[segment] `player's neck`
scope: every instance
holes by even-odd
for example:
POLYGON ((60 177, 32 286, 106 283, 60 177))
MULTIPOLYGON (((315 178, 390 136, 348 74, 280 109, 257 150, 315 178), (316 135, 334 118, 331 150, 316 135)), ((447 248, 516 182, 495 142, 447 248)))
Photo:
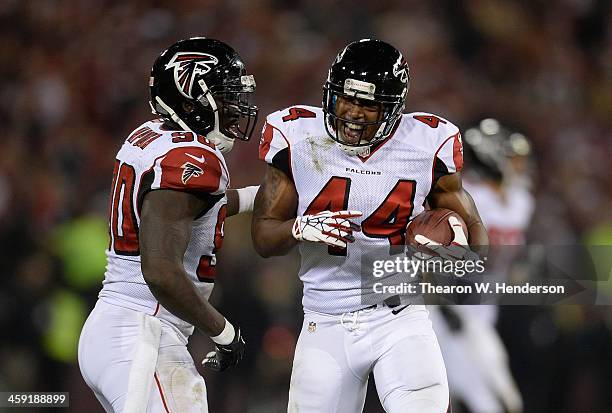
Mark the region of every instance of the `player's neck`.
POLYGON ((161 127, 162 130, 173 131, 179 131, 184 130, 176 123, 168 120, 164 120, 161 127))

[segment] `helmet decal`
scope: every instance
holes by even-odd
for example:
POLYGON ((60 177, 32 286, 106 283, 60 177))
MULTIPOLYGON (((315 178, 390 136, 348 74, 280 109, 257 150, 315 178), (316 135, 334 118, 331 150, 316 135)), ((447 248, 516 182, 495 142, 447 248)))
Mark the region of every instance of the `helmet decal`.
MULTIPOLYGON (((249 140, 256 122, 258 108, 249 101, 256 88, 254 77, 247 74, 245 66, 237 52, 228 44, 214 39, 206 38, 191 38, 176 42, 159 55, 152 67, 149 81, 152 111, 177 128, 206 136, 221 150, 221 145, 211 138, 213 133, 218 137, 223 136, 229 141, 234 139, 249 140), (190 108, 184 105, 189 102, 190 108)), ((231 145, 224 145, 229 149, 231 145)))
POLYGON ((174 78, 177 88, 182 95, 193 100, 192 89, 196 76, 208 73, 219 61, 215 56, 206 53, 196 52, 177 52, 165 66, 165 70, 174 69, 174 78))
POLYGON ((393 67, 393 72, 394 76, 398 77, 402 82, 407 83, 408 81, 408 67, 406 61, 402 55, 400 54, 396 62, 393 67))

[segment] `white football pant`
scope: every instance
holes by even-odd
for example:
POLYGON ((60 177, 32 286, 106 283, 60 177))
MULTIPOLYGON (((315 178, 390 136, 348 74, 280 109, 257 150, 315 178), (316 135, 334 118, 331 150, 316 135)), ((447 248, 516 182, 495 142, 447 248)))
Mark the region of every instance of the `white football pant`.
POLYGON ((175 327, 164 321, 144 313, 125 308, 99 300, 84 325, 79 342, 78 356, 79 364, 83 378, 107 412, 128 413, 208 412, 206 387, 203 379, 196 370, 193 360, 186 347, 187 338, 175 327))
POLYGON ((451 308, 462 323, 460 331, 452 331, 436 306, 429 306, 432 321, 441 346, 447 369, 452 398, 460 400, 474 413, 488 413, 519 412, 523 409, 522 398, 511 374, 505 348, 494 326, 497 312, 497 307, 490 305, 458 305, 451 308))
POLYGON ((446 374, 440 349, 425 307, 420 305, 408 307, 398 312, 402 307, 395 307, 397 314, 393 314, 391 308, 384 306, 338 315, 329 315, 310 312, 306 313, 295 353, 290 388, 288 413, 359 413, 363 411, 369 373, 373 372, 380 401, 387 413, 446 413, 449 406, 449 394, 446 374))

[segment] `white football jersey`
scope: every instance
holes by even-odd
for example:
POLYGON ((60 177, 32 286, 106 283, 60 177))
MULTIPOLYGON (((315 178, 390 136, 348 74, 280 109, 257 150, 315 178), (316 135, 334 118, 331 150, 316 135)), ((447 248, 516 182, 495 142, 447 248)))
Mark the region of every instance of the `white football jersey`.
POLYGON ((484 182, 473 182, 467 179, 463 185, 473 198, 489 236, 490 245, 523 245, 525 241, 525 234, 533 214, 535 203, 533 196, 530 191, 521 185, 504 186, 502 192, 498 192, 484 182))
POLYGON ((521 252, 521 245, 525 245, 525 233, 528 228, 535 206, 535 201, 530 191, 521 185, 515 185, 503 186, 500 191, 495 190, 492 186, 484 182, 474 182, 466 180, 463 185, 473 198, 489 237, 490 250, 487 263, 487 274, 490 279, 500 282, 507 281, 511 270, 521 252))
POLYGON ((222 154, 204 137, 193 133, 166 129, 161 120, 153 120, 143 124, 128 136, 118 153, 115 163, 109 208, 110 242, 107 252, 107 264, 103 286, 99 296, 104 301, 150 314, 171 322, 188 336, 194 328, 188 323, 173 315, 161 306, 151 292, 143 277, 139 245, 140 212, 145 194, 152 190, 167 189, 190 192, 209 197, 211 207, 194 220, 191 235, 183 261, 187 275, 201 293, 208 298, 212 291, 215 276, 216 252, 221 246, 223 237, 223 226, 226 213, 226 203, 225 192, 229 183, 229 174, 222 154))
POLYGON ((301 265, 299 275, 304 285, 303 305, 305 310, 337 315, 362 308, 361 257, 366 252, 392 245, 405 245, 405 229, 410 219, 422 212, 424 202, 436 180, 441 176, 459 171, 462 166, 462 146, 458 128, 449 121, 428 113, 404 114, 392 135, 375 147, 367 157, 351 156, 342 151, 326 132, 323 111, 318 107, 298 106, 276 112, 268 116, 260 144, 260 158, 285 172, 294 182, 299 198, 297 215, 313 214, 325 210, 357 210, 363 212, 363 216, 353 220, 361 225, 363 231, 354 233, 356 241, 343 250, 316 243, 300 242, 301 265))

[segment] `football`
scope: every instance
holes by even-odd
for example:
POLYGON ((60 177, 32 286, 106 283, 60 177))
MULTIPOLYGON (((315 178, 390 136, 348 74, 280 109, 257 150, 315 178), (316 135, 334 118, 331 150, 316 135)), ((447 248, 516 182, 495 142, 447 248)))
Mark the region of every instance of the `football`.
POLYGON ((462 225, 463 230, 467 237, 467 227, 463 219, 455 212, 449 209, 439 208, 440 209, 427 210, 415 217, 409 225, 407 231, 406 241, 408 245, 416 248, 424 252, 429 251, 415 241, 415 235, 420 234, 443 245, 450 245, 453 239, 454 234, 448 220, 452 216, 456 217, 462 225))

